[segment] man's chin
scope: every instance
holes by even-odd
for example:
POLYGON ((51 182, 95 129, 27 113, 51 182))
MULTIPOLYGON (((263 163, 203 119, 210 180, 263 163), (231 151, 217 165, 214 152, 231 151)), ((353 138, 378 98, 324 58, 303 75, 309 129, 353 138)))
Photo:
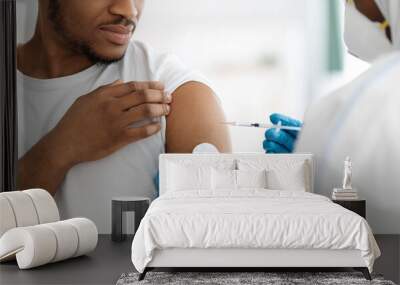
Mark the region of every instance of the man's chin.
POLYGON ((96 61, 93 61, 97 64, 108 65, 119 61, 123 59, 125 55, 124 53, 122 56, 116 57, 110 57, 112 58, 106 57, 98 57, 96 61))
POLYGON ((125 53, 116 55, 108 55, 92 52, 94 53, 87 54, 86 52, 86 56, 94 63, 98 64, 102 64, 106 65, 114 63, 120 61, 125 55, 125 53))
POLYGON ((124 47, 124 48, 114 52, 109 51, 113 49, 111 48, 107 49, 107 52, 99 51, 96 50, 91 48, 87 48, 83 49, 83 52, 90 61, 97 64, 104 64, 106 65, 114 63, 120 61, 125 55, 126 51, 126 47, 124 47))

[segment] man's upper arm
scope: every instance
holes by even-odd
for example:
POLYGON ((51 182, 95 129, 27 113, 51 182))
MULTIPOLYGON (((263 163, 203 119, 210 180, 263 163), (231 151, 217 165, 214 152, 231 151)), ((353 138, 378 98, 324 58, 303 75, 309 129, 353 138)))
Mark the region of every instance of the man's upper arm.
POLYGON ((209 87, 202 83, 193 81, 186 83, 181 86, 172 94, 173 100, 171 107, 171 112, 167 118, 166 137, 166 151, 170 153, 191 153, 194 147, 202 143, 210 143, 216 146, 220 152, 231 152, 231 145, 229 133, 227 127, 220 123, 225 121, 224 113, 213 92, 209 87))

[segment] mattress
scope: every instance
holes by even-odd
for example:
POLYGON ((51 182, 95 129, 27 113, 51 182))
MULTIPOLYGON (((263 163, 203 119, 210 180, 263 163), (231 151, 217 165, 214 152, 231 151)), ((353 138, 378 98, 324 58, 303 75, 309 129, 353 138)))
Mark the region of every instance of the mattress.
POLYGON ((332 202, 326 197, 306 192, 269 190, 263 189, 245 189, 238 191, 232 191, 228 190, 210 194, 194 190, 167 193, 153 202, 139 227, 132 244, 132 261, 136 269, 140 272, 153 260, 155 250, 176 248, 183 249, 209 249, 234 248, 257 249, 321 249, 344 250, 359 250, 366 266, 372 271, 374 260, 379 256, 380 252, 369 226, 365 219, 354 213, 332 202))

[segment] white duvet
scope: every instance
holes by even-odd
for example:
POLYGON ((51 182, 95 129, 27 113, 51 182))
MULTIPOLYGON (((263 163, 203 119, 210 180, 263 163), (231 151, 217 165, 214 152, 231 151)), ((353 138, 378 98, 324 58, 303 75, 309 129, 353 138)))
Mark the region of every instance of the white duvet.
POLYGON ((155 249, 178 248, 231 248, 316 249, 358 249, 371 273, 374 261, 381 254, 367 222, 360 216, 335 204, 325 197, 320 195, 296 191, 281 191, 253 189, 239 191, 211 193, 194 191, 187 191, 167 193, 154 201, 142 221, 134 238, 132 246, 132 262, 138 271, 142 272, 148 263, 152 260, 155 249))

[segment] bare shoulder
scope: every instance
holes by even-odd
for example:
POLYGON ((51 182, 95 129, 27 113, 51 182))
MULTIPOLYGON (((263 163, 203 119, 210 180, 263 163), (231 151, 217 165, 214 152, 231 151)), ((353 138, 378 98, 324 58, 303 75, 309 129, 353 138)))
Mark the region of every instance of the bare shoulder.
POLYGON ((225 121, 225 116, 218 99, 210 87, 200 82, 192 81, 180 86, 173 94, 173 101, 171 105, 171 113, 167 118, 166 141, 167 152, 186 153, 191 152, 196 145, 207 142, 213 144, 218 148, 220 152, 231 152, 231 144, 228 129, 220 123, 225 121))

